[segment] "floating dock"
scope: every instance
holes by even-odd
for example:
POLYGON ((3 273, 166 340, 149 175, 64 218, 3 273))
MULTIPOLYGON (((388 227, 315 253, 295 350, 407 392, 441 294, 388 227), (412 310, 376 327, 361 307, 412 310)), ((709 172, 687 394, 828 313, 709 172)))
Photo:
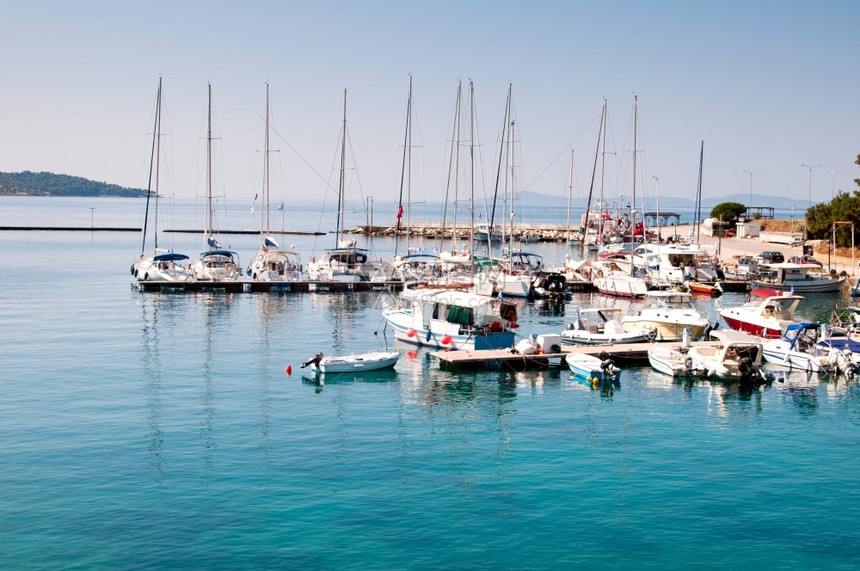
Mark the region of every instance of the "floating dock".
MULTIPOLYGON (((465 350, 442 351, 433 352, 429 355, 438 360, 442 370, 492 369, 504 369, 514 371, 521 371, 557 367, 566 368, 565 357, 570 353, 579 353, 597 356, 605 352, 618 366, 647 364, 647 351, 656 343, 632 343, 628 344, 596 345, 564 345, 559 353, 546 353, 523 355, 507 349, 464 351, 465 350)), ((691 346, 714 346, 719 343, 715 341, 691 342, 691 346)), ((680 345, 680 341, 660 343, 668 345, 680 345)))
POLYGON ((340 281, 291 281, 287 282, 265 281, 237 280, 216 282, 212 281, 144 281, 134 282, 131 286, 142 292, 177 293, 217 292, 228 293, 305 293, 386 292, 402 291, 405 282, 400 281, 387 281, 383 282, 363 281, 348 282, 340 281))

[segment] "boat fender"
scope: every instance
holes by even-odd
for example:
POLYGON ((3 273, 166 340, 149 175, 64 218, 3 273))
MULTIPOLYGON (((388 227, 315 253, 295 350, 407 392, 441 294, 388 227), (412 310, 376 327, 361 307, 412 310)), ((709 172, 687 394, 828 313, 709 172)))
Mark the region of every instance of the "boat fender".
POLYGON ((425 336, 426 341, 428 341, 429 342, 432 336, 432 333, 430 329, 427 329, 425 336))
POLYGON ((693 366, 693 362, 692 358, 688 355, 685 359, 684 361, 684 365, 687 370, 692 370, 693 366))
POLYGON ((596 390, 597 389, 599 388, 600 381, 599 377, 596 376, 592 378, 592 388, 596 390))

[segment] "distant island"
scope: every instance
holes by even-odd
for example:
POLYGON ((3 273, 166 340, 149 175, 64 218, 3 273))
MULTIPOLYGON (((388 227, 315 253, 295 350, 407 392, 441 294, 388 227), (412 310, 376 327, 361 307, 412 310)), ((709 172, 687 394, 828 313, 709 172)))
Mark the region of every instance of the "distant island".
POLYGON ((46 196, 69 197, 125 197, 136 198, 147 195, 146 189, 137 189, 122 187, 117 185, 94 181, 80 177, 44 172, 36 172, 25 171, 17 173, 6 173, 0 172, 0 196, 46 196))

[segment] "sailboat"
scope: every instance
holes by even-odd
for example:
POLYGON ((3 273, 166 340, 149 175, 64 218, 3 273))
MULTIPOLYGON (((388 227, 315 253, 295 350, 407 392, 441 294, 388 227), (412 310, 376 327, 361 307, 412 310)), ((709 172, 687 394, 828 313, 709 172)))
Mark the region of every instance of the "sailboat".
POLYGON ((385 281, 385 276, 381 271, 381 267, 369 261, 369 250, 357 247, 355 239, 345 240, 341 239, 344 233, 345 183, 347 123, 347 92, 345 88, 343 104, 343 123, 341 143, 340 172, 338 192, 338 206, 336 226, 336 243, 335 248, 327 250, 319 260, 313 259, 308 265, 308 276, 311 280, 353 282, 358 281, 385 281))
POLYGON ((538 263, 541 257, 522 252, 517 253, 513 252, 514 217, 514 189, 516 180, 514 166, 514 136, 515 122, 512 117, 512 87, 509 83, 507 97, 504 128, 499 166, 504 162, 503 207, 506 211, 510 199, 510 221, 508 227, 503 227, 500 258, 483 267, 493 271, 485 277, 479 273, 476 280, 476 293, 484 295, 501 295, 505 297, 513 297, 526 298, 530 296, 533 277, 532 273, 541 268, 542 262, 535 266, 529 263, 533 260, 538 263))
POLYGON ((160 147, 162 108, 162 79, 159 78, 157 94, 154 131, 147 189, 146 204, 142 234, 141 252, 138 259, 132 264, 130 271, 136 281, 184 281, 189 279, 189 275, 181 264, 190 259, 187 255, 160 248, 158 244, 158 213, 160 166, 160 147), (153 239, 154 251, 151 257, 145 257, 151 199, 153 203, 153 239))
POLYGON ((212 197, 212 97, 211 83, 208 88, 207 146, 205 213, 204 218, 204 237, 205 243, 210 249, 201 253, 199 258, 193 265, 191 269, 192 279, 196 281, 236 281, 242 277, 238 254, 228 249, 223 249, 213 233, 213 227, 214 213, 212 197))
POLYGON ((270 223, 270 179, 269 156, 270 152, 269 141, 269 83, 266 84, 265 140, 264 145, 263 192, 260 225, 260 250, 248 268, 247 273, 252 280, 275 282, 280 281, 293 281, 301 279, 301 262, 297 252, 280 249, 278 243, 269 235, 270 223))

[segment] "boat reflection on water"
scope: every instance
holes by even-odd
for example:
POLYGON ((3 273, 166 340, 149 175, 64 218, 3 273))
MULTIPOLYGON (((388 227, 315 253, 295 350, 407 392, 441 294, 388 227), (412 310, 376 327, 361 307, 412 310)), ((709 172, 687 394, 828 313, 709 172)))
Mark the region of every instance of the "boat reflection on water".
POLYGON ((383 369, 385 370, 370 371, 359 373, 345 373, 327 374, 319 372, 312 372, 303 374, 301 379, 302 384, 316 387, 315 392, 320 393, 325 386, 350 384, 357 383, 393 383, 398 381, 398 372, 394 369, 383 369))

